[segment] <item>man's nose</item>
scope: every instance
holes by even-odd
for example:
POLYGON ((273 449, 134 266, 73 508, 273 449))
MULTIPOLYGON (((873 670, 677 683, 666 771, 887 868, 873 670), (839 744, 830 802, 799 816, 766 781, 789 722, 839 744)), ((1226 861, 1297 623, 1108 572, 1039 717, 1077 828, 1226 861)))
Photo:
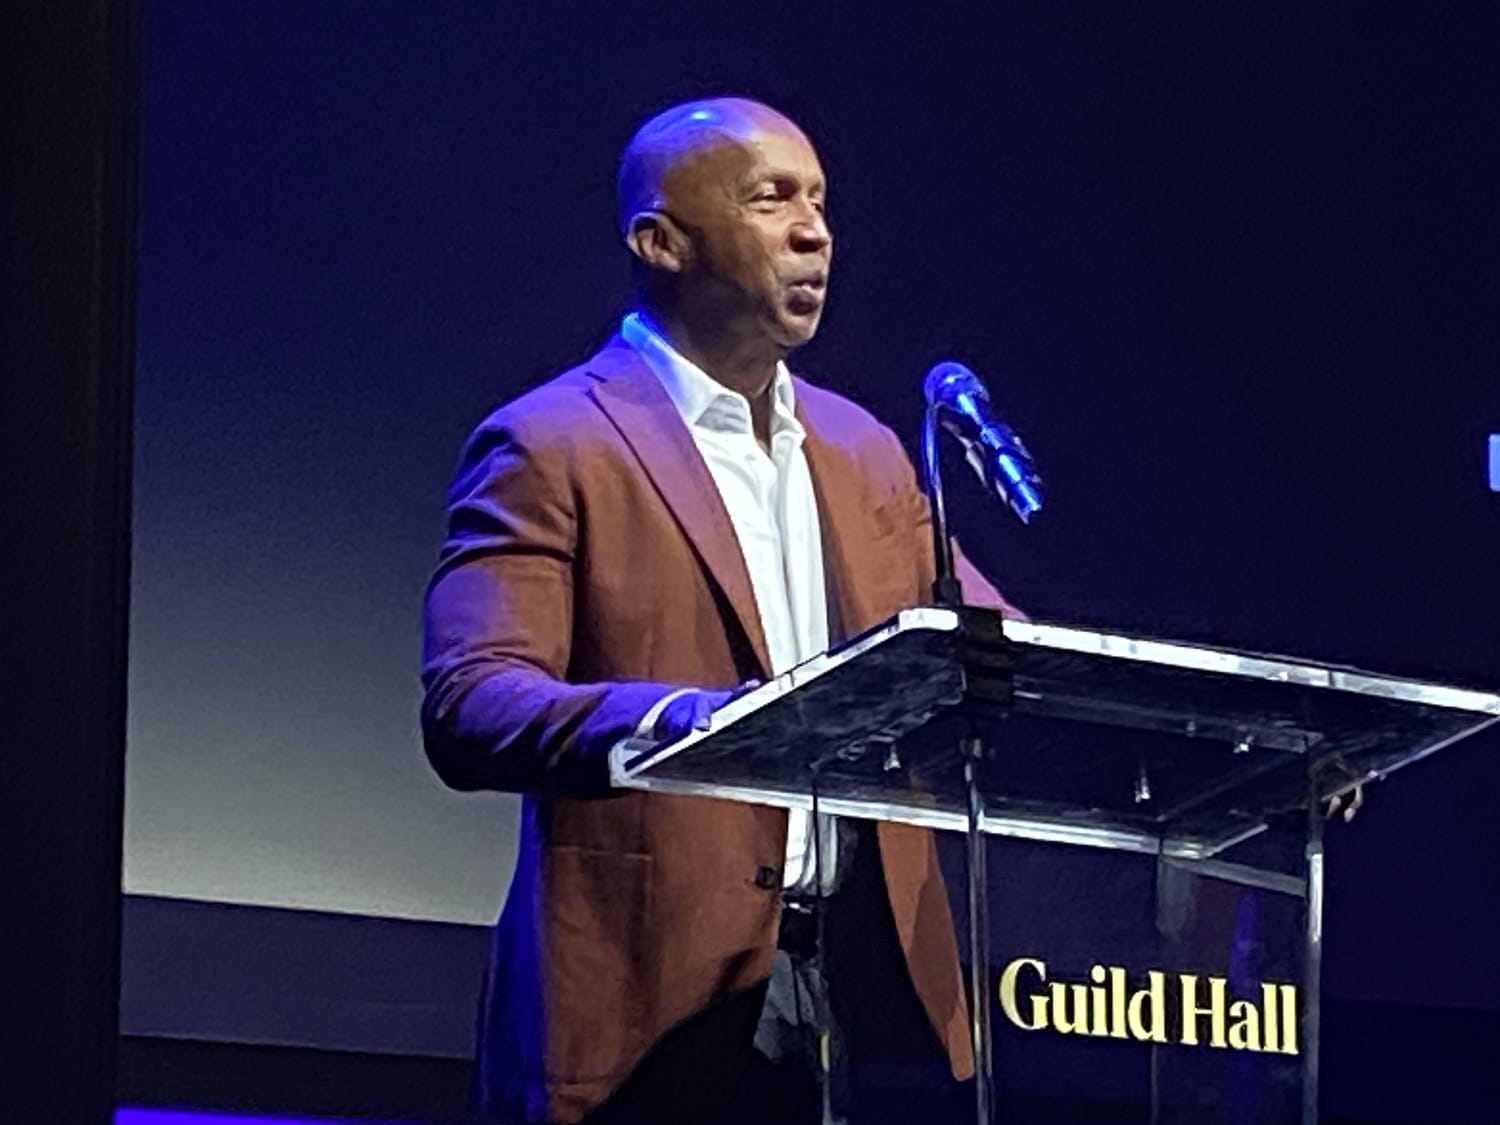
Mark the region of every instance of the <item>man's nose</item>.
POLYGON ((832 234, 825 217, 817 208, 809 205, 804 214, 792 228, 791 235, 793 249, 803 252, 816 252, 826 248, 832 243, 832 234))

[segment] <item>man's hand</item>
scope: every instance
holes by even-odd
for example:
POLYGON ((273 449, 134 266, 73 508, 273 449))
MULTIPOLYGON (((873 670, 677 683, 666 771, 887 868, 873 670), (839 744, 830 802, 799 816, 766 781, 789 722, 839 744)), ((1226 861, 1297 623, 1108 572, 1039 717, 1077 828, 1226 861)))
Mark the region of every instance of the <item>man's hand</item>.
POLYGON ((669 742, 683 737, 695 730, 708 730, 711 713, 725 704, 736 693, 729 691, 719 690, 687 689, 670 700, 656 719, 651 736, 659 742, 669 742))
POLYGON ((1343 819, 1346 823, 1352 820, 1364 803, 1363 784, 1358 782, 1350 793, 1342 795, 1336 795, 1328 802, 1328 806, 1324 816, 1324 820, 1330 820, 1342 810, 1343 819))

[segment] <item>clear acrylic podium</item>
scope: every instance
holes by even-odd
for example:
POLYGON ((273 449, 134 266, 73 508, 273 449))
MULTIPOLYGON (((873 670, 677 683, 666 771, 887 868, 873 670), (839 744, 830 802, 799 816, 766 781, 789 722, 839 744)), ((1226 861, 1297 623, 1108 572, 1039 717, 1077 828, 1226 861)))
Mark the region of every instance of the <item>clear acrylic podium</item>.
POLYGON ((1111 1119, 1169 1123, 1316 1122, 1323 823, 1330 803, 1348 803, 1362 786, 1500 720, 1500 696, 1323 665, 1001 618, 990 610, 916 608, 724 705, 704 730, 667 745, 624 744, 611 757, 615 785, 811 810, 835 815, 924 825, 990 841, 967 856, 968 896, 955 904, 979 1000, 970 1004, 1001 1095, 979 1097, 979 1113, 1001 1121, 1027 1119, 1023 1106, 1070 1097, 1115 1110, 1111 1119))

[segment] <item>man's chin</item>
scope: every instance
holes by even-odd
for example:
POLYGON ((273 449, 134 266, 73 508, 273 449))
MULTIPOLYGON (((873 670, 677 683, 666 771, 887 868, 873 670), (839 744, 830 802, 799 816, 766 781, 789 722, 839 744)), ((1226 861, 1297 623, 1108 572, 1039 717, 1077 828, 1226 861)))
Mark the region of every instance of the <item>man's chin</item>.
POLYGON ((807 314, 799 314, 785 313, 777 319, 775 326, 779 343, 789 350, 800 347, 810 342, 817 332, 821 319, 821 308, 815 312, 807 314))

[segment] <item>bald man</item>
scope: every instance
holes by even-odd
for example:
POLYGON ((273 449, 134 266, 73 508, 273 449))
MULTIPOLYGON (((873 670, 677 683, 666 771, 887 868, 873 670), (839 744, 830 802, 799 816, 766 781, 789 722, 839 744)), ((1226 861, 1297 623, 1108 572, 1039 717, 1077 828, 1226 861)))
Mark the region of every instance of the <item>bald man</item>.
MULTIPOLYGON (((623 153, 618 180, 619 228, 633 259, 637 306, 598 355, 492 414, 467 442, 449 498, 449 531, 426 601, 423 726, 429 760, 450 786, 525 793, 517 870, 497 928, 482 1004, 474 1091, 489 1119, 519 1122, 819 1121, 818 1031, 833 1033, 832 1119, 931 1120, 973 1070, 953 927, 930 834, 899 825, 809 824, 805 815, 727 802, 610 790, 607 752, 624 737, 672 738, 689 730, 742 683, 767 679, 927 598, 933 574, 927 510, 899 440, 858 406, 789 374, 785 359, 814 336, 826 301, 833 246, 824 173, 810 140, 784 115, 748 99, 718 99, 675 106, 643 125, 623 153), (824 959, 815 958, 808 904, 826 902, 824 959)), ((960 573, 973 600, 1008 607, 965 561, 960 573)))

